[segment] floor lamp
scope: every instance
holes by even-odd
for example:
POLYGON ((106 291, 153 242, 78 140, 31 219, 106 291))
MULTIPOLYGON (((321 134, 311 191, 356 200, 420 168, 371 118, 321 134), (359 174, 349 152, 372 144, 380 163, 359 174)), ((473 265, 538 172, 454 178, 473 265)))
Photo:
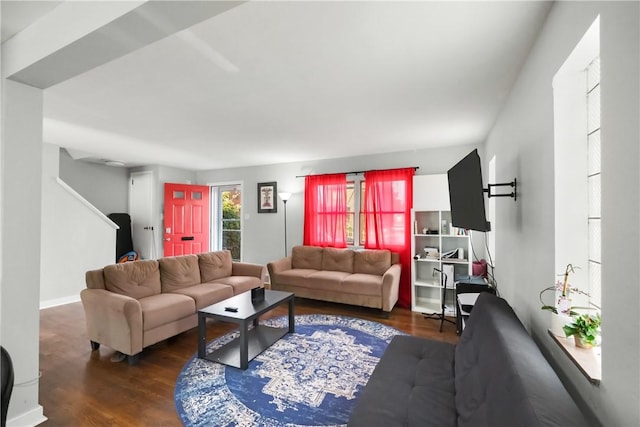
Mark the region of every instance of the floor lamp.
POLYGON ((285 192, 280 192, 278 194, 284 204, 284 241, 285 251, 284 256, 286 257, 288 255, 287 236, 287 202, 291 196, 292 194, 293 193, 285 192))

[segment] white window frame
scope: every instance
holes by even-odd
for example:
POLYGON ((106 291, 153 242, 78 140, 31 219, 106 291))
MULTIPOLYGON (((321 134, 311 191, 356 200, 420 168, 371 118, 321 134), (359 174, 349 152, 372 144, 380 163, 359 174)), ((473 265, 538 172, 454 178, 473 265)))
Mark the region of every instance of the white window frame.
MULTIPOLYGON (((244 207, 244 187, 242 181, 231 181, 227 182, 221 182, 208 184, 211 190, 211 195, 210 199, 211 203, 210 210, 210 234, 211 250, 221 250, 221 242, 222 230, 219 225, 221 221, 222 210, 221 205, 221 200, 219 200, 220 188, 224 189, 230 187, 239 187, 241 194, 241 206, 244 207)), ((240 260, 243 261, 244 243, 244 211, 242 211, 240 217, 240 260)))
POLYGON ((353 230, 354 240, 352 244, 348 244, 348 248, 363 248, 364 244, 360 242, 360 211, 361 201, 364 196, 361 192, 361 183, 366 180, 363 175, 359 174, 352 175, 347 175, 347 184, 353 183, 354 197, 354 228, 353 230))

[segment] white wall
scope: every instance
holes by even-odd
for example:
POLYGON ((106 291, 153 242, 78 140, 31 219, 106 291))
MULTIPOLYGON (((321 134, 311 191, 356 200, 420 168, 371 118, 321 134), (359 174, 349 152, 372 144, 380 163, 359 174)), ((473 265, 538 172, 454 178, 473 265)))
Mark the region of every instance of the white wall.
POLYGON ((284 256, 284 213, 282 201, 278 198, 278 213, 257 213, 257 183, 277 181, 278 192, 285 191, 294 193, 287 203, 287 244, 289 248, 303 242, 304 178, 295 178, 300 175, 398 168, 417 166, 416 175, 444 173, 464 156, 478 146, 476 144, 445 148, 437 148, 337 159, 331 159, 254 167, 228 169, 197 172, 197 184, 211 184, 219 182, 243 181, 243 253, 244 261, 264 264, 284 256))
POLYGON ((85 288, 85 274, 88 270, 100 268, 114 261, 116 242, 116 225, 94 208, 78 194, 71 192, 58 182, 59 147, 51 144, 43 144, 42 175, 42 212, 40 305, 43 308, 79 300, 80 291, 85 288))
POLYGON ((639 204, 639 121, 640 113, 639 66, 640 14, 638 2, 556 2, 540 35, 531 52, 487 141, 483 157, 485 165, 493 155, 498 155, 497 180, 518 178, 518 201, 498 200, 496 204, 498 218, 497 251, 500 255, 500 264, 496 271, 501 293, 510 302, 566 382, 568 388, 604 426, 640 426, 639 402, 640 398, 640 348, 638 344, 639 316, 639 204), (603 310, 602 383, 598 386, 591 385, 546 333, 549 323, 548 313, 540 310, 539 291, 555 282, 554 259, 554 139, 552 78, 599 13, 601 22, 602 156, 602 207, 603 310))
POLYGON ((106 215, 113 213, 128 213, 128 186, 129 172, 127 168, 102 165, 73 159, 63 148, 60 153, 60 160, 59 177, 93 205, 106 215))

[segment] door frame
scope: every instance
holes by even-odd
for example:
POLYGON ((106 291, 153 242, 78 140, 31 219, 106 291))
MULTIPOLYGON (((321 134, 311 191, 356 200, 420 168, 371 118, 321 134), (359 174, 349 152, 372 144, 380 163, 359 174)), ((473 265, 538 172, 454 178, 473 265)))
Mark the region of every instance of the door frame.
POLYGON ((155 183, 153 171, 138 171, 134 172, 130 172, 128 184, 129 188, 128 201, 128 211, 131 217, 132 223, 132 239, 134 243, 134 250, 139 250, 139 255, 142 260, 144 251, 140 248, 146 247, 146 245, 141 245, 139 241, 136 243, 134 228, 134 221, 142 222, 148 224, 146 227, 152 227, 150 231, 152 239, 151 238, 150 253, 147 259, 157 259, 159 254, 158 249, 157 229, 158 229, 155 219, 154 202, 155 198, 155 183), (147 198, 149 218, 134 218, 132 210, 133 203, 132 202, 132 188, 133 186, 132 181, 144 176, 150 180, 150 190, 146 197, 147 198))
POLYGON ((214 224, 214 220, 218 218, 218 207, 215 203, 218 201, 217 192, 217 187, 232 186, 239 186, 241 190, 241 198, 242 212, 240 218, 241 229, 240 244, 241 248, 240 253, 240 259, 244 260, 244 240, 245 218, 247 218, 247 214, 245 211, 245 188, 243 180, 234 180, 230 181, 222 181, 205 184, 210 187, 210 249, 212 250, 213 242, 216 242, 216 248, 218 243, 218 225, 214 224), (214 199, 214 188, 216 188, 216 195, 214 199))

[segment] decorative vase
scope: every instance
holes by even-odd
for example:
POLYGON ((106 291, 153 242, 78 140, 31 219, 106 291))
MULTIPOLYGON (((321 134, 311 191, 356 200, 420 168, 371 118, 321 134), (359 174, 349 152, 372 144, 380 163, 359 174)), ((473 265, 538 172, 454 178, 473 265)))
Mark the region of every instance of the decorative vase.
POLYGON ((594 346, 591 343, 587 342, 581 337, 577 335, 574 335, 574 339, 576 347, 584 348, 586 349, 590 349, 594 346))

